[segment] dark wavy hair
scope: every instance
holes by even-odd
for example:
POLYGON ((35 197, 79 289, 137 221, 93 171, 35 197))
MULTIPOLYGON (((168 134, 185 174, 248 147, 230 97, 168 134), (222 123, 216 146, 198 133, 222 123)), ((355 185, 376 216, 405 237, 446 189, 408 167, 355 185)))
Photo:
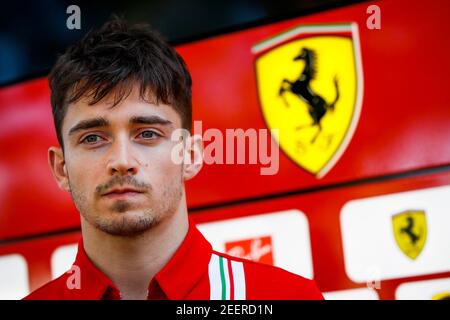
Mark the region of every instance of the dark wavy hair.
POLYGON ((114 16, 99 29, 89 31, 82 39, 69 47, 57 60, 49 75, 49 82, 51 93, 51 103, 55 127, 59 143, 64 148, 61 130, 63 121, 69 105, 84 97, 88 97, 88 104, 93 105, 100 101, 110 93, 114 91, 113 107, 129 95, 134 84, 139 84, 140 97, 145 101, 168 104, 176 110, 181 118, 183 127, 191 132, 192 120, 192 96, 191 92, 192 80, 184 60, 160 35, 147 24, 137 24, 131 25, 121 17, 114 16))

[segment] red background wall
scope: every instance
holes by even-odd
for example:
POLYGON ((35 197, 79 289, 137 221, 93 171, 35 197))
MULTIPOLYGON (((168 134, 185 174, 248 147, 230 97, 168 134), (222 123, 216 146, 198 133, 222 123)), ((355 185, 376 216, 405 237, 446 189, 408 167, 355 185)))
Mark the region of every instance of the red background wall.
MULTIPOLYGON (((187 182, 188 200, 191 215, 200 223, 294 208, 304 211, 309 219, 315 279, 323 292, 361 287, 348 279, 344 271, 339 222, 339 212, 345 202, 351 199, 450 184, 450 92, 448 85, 450 46, 446 36, 450 30, 450 5, 449 1, 415 2, 403 1, 375 1, 381 8, 382 18, 381 30, 366 29, 366 8, 371 3, 365 3, 231 33, 183 45, 176 48, 186 61, 193 77, 194 120, 203 120, 203 129, 218 128, 223 131, 227 128, 266 128, 258 100, 251 47, 261 41, 295 26, 313 23, 357 22, 359 29, 361 46, 364 89, 362 112, 354 135, 347 149, 338 162, 325 177, 318 179, 298 166, 280 151, 280 172, 272 176, 261 176, 259 165, 206 165, 195 179, 187 182)), ((49 145, 57 143, 51 113, 47 80, 42 78, 0 89, 0 256, 12 253, 22 253, 28 264, 31 290, 50 278, 50 254, 57 246, 75 242, 78 236, 79 216, 69 196, 58 189, 48 168, 46 154, 49 145)), ((379 291, 380 298, 393 299, 396 286, 403 281, 450 276, 450 269, 449 273, 386 281, 379 291)))

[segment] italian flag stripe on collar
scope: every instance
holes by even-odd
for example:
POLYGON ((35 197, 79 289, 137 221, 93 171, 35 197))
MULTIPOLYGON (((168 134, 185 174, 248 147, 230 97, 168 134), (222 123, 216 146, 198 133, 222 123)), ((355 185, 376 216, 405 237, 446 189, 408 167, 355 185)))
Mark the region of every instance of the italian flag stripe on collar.
POLYGON ((245 300, 246 296, 246 290, 244 270, 242 262, 236 262, 213 253, 210 260, 208 274, 209 272, 210 294, 210 300, 245 300))

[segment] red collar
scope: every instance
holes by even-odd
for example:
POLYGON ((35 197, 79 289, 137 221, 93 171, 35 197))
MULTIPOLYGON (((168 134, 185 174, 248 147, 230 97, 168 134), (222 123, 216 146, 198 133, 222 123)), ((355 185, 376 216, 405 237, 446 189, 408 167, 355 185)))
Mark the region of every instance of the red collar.
MULTIPOLYGON (((149 284, 149 297, 162 296, 172 300, 180 300, 186 297, 187 295, 204 274, 208 273, 208 265, 212 251, 211 245, 203 236, 189 217, 189 228, 186 236, 182 243, 170 260, 155 276, 149 284)), ((78 252, 74 265, 80 268, 80 289, 74 289, 68 290, 69 294, 75 299, 101 299, 105 297, 105 294, 113 298, 119 298, 119 291, 112 281, 101 271, 94 265, 87 255, 84 249, 82 240, 79 241, 78 248, 78 252)))

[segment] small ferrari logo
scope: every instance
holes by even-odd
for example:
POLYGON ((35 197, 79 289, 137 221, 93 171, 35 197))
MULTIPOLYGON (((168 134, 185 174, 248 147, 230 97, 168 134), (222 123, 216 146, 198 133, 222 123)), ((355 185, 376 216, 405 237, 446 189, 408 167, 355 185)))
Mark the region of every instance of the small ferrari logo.
POLYGON ((432 300, 450 300, 450 291, 445 291, 443 292, 442 292, 435 294, 432 296, 432 300))
POLYGON ((397 245, 404 254, 411 259, 416 259, 422 251, 425 245, 427 236, 427 229, 426 216, 424 210, 409 210, 397 214, 392 217, 392 222, 394 235, 397 245))
POLYGON ((255 45, 252 50, 256 56, 255 67, 260 106, 267 125, 271 129, 279 129, 279 135, 274 138, 286 154, 298 165, 319 178, 325 175, 339 159, 351 139, 359 117, 362 100, 362 75, 357 24, 342 24, 340 25, 314 25, 298 27, 255 45))

